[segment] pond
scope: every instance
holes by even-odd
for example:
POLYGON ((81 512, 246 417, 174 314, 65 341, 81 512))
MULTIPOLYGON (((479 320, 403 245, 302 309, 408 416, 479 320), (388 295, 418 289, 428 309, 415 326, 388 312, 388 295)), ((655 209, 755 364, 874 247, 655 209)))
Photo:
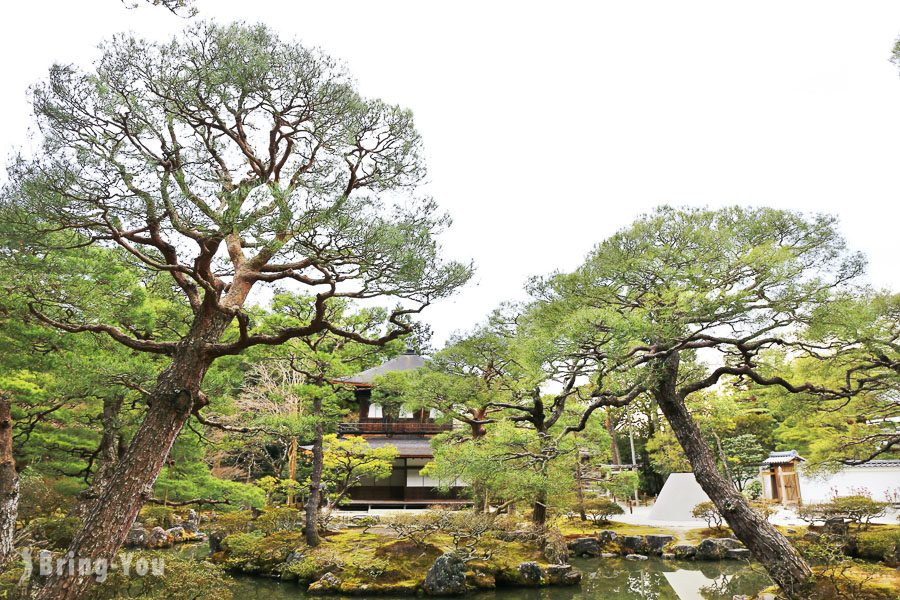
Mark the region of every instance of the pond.
MULTIPOLYGON (((631 561, 620 559, 574 559, 571 563, 584 573, 581 586, 534 589, 516 588, 502 588, 495 591, 473 594, 465 597, 474 600, 731 600, 734 595, 743 594, 752 596, 768 585, 770 581, 759 566, 735 561, 709 562, 686 562, 652 559, 645 561, 631 561)), ((293 583, 282 583, 274 580, 251 577, 235 577, 233 587, 235 598, 241 600, 282 600, 304 598, 304 591, 293 583)), ((401 600, 388 596, 377 596, 369 600, 401 600)))

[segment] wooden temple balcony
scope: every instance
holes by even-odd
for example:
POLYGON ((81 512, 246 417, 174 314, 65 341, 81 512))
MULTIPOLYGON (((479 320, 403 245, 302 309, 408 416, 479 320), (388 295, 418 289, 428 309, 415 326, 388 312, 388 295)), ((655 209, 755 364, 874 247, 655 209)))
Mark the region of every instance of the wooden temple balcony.
POLYGON ((355 435, 366 434, 413 434, 426 435, 435 434, 451 430, 453 425, 428 422, 400 421, 369 421, 367 422, 346 422, 338 424, 338 433, 355 435))

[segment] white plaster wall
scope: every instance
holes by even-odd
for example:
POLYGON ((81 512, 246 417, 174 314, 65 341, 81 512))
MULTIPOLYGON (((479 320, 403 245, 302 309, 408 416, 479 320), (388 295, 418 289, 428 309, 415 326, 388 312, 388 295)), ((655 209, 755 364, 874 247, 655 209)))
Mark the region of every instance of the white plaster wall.
POLYGON ((900 467, 848 467, 838 472, 824 476, 809 476, 801 470, 800 475, 800 491, 804 504, 828 501, 835 495, 834 490, 840 495, 852 495, 858 490, 866 489, 873 499, 882 500, 900 501, 900 467))

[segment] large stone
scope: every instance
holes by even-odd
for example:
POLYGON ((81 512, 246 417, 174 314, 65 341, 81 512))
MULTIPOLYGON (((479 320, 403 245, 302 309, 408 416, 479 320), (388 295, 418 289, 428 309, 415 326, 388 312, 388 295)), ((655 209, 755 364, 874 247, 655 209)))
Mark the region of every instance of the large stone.
POLYGON ((166 530, 167 535, 171 537, 173 543, 177 543, 185 540, 185 528, 177 526, 166 530))
POLYGON ((143 548, 147 546, 148 533, 141 524, 135 523, 129 531, 126 538, 125 545, 128 548, 143 548))
POLYGON ((661 555, 665 546, 674 540, 674 536, 669 535, 650 534, 645 537, 646 543, 651 554, 661 555))
POLYGON ((153 549, 167 548, 172 546, 173 542, 166 530, 158 526, 152 529, 147 539, 147 547, 153 549))
POLYGON ((339 578, 330 572, 324 574, 320 579, 312 583, 307 589, 307 593, 313 595, 331 595, 340 591, 341 587, 341 582, 339 578))
POLYGON ((200 519, 198 514, 195 510, 191 509, 182 525, 185 530, 190 533, 197 533, 199 529, 200 519))
POLYGON ((572 540, 568 542, 568 547, 573 555, 581 557, 599 557, 602 551, 600 541, 596 538, 584 537, 572 540))
POLYGON ((694 558, 698 549, 694 546, 690 545, 675 545, 672 549, 675 558, 683 560, 688 559, 694 558))
POLYGON ((708 538, 701 541, 696 550, 696 558, 699 560, 720 560, 726 558, 729 550, 739 547, 739 542, 731 538, 708 538))
POLYGON ((548 583, 555 585, 576 585, 582 580, 582 573, 578 570, 567 564, 558 564, 556 565, 550 565, 546 567, 546 572, 548 583))
POLYGON ((425 579, 423 587, 426 594, 433 596, 439 596, 460 595, 466 593, 466 564, 458 554, 453 552, 449 552, 438 557, 427 573, 425 579))
POLYGON ((643 554, 648 552, 648 546, 645 540, 642 536, 623 536, 618 539, 621 551, 625 554, 643 554))
POLYGON ((209 548, 211 554, 218 552, 222 549, 221 546, 222 541, 226 536, 225 532, 219 531, 210 531, 208 538, 209 548))
POLYGON ((849 524, 841 517, 827 519, 824 523, 821 531, 825 534, 840 537, 847 537, 849 533, 849 524))
POLYGON ((751 551, 745 548, 735 548, 727 550, 727 556, 729 559, 740 560, 752 560, 752 555, 751 551))
POLYGON ((649 557, 645 555, 639 554, 629 554, 625 556, 626 560, 640 561, 644 561, 649 560, 649 557))
POLYGON ((616 540, 618 536, 615 531, 608 530, 604 530, 598 533, 598 538, 601 544, 606 544, 612 542, 616 540))
POLYGON ((522 585, 529 586, 541 586, 544 573, 540 567, 536 562, 530 561, 519 564, 517 570, 521 579, 522 585))

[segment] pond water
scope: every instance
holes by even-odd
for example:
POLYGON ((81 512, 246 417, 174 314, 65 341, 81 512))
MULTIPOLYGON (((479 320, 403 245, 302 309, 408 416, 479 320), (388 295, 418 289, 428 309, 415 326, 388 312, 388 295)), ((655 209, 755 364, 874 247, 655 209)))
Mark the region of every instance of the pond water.
MULTIPOLYGON (((581 585, 572 587, 554 587, 538 589, 506 588, 465 596, 473 600, 731 600, 734 595, 743 594, 752 596, 769 584, 769 580, 759 566, 736 561, 716 562, 686 562, 652 559, 645 561, 629 561, 621 559, 574 559, 571 563, 585 574, 581 585)), ((233 587, 235 600, 286 600, 306 597, 302 589, 293 583, 282 583, 274 580, 251 577, 235 577, 233 587)), ((377 596, 369 600, 401 600, 388 596, 377 596)))

